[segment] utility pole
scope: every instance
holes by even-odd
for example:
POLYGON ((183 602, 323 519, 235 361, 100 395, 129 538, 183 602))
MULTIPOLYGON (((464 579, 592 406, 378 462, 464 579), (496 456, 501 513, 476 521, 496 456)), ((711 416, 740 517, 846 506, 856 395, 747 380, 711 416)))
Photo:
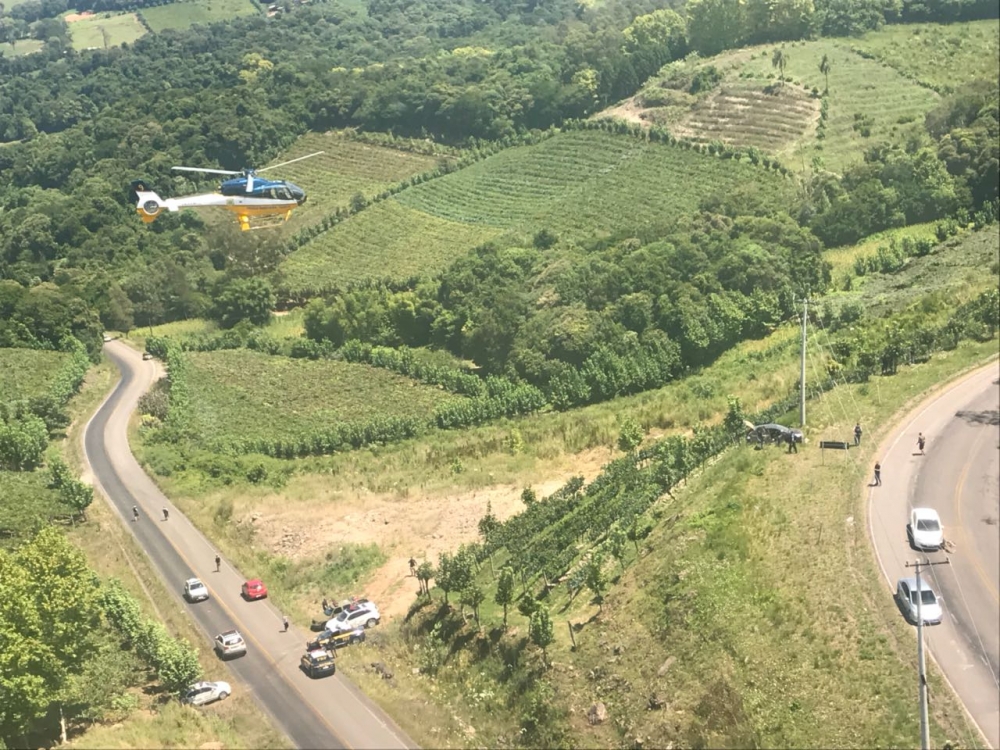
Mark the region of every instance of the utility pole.
POLYGON ((806 357, 807 335, 807 310, 808 300, 804 297, 803 302, 802 325, 801 360, 800 363, 800 427, 804 428, 806 424, 806 357))
POLYGON ((904 564, 906 568, 915 567, 917 602, 918 671, 918 682, 920 721, 921 750, 930 750, 927 695, 927 686, 923 640, 922 597, 921 578, 921 567, 950 564, 950 560, 946 559, 942 561, 931 562, 927 560, 904 564))

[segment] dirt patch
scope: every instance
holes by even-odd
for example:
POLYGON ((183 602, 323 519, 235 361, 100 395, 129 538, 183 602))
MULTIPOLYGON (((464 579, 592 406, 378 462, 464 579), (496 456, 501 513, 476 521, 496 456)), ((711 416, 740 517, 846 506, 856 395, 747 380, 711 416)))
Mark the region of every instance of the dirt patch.
POLYGON ((641 125, 648 128, 651 124, 642 116, 646 109, 639 104, 636 97, 632 97, 612 107, 602 111, 594 115, 592 119, 620 119, 632 123, 641 125))
POLYGON ((94 13, 90 11, 85 11, 82 13, 75 13, 69 14, 64 17, 64 21, 67 23, 72 23, 90 18, 94 16, 94 13))
MULTIPOLYGON (((297 502, 279 495, 270 496, 244 514, 240 522, 252 524, 258 544, 270 552, 295 560, 319 557, 327 550, 341 544, 378 544, 388 557, 387 562, 351 593, 368 596, 377 602, 384 616, 391 617, 405 614, 417 591, 416 581, 410 577, 408 563, 411 556, 419 562, 425 560, 436 564, 439 553, 453 550, 478 538, 478 523, 489 507, 498 519, 505 520, 523 509, 521 498, 523 485, 505 484, 475 490, 434 496, 375 493, 360 490, 349 493, 318 494, 311 502, 297 502)), ((551 494, 573 476, 581 475, 590 482, 609 459, 608 449, 597 449, 575 456, 566 469, 532 486, 540 498, 551 494)), ((338 596, 349 592, 326 592, 338 596)))

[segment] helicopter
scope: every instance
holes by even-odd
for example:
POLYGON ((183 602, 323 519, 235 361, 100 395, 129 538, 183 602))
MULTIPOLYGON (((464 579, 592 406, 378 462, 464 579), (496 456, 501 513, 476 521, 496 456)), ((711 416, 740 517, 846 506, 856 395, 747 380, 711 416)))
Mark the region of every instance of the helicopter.
POLYGON ((218 192, 164 199, 150 189, 144 179, 131 182, 130 198, 136 202, 137 212, 144 223, 152 223, 164 210, 174 212, 187 208, 219 207, 236 214, 241 230, 245 230, 276 226, 288 220, 293 210, 307 201, 304 189, 284 180, 271 180, 259 178, 258 174, 326 153, 319 151, 259 170, 249 169, 234 171, 176 166, 171 169, 180 171, 236 176, 221 182, 218 192), (251 218, 256 225, 251 227, 251 218))

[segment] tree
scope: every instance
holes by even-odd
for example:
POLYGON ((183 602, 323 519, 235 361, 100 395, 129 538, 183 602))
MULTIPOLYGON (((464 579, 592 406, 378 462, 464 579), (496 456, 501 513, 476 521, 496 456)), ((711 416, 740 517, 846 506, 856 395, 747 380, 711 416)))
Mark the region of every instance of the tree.
POLYGON ((622 424, 617 442, 619 450, 630 453, 636 449, 641 443, 644 435, 642 429, 633 419, 629 417, 624 420, 622 424))
POLYGON ((748 428, 746 416, 739 397, 728 397, 728 410, 723 422, 723 427, 727 435, 735 442, 740 442, 741 436, 745 434, 748 428))
POLYGON ((485 515, 480 520, 478 524, 478 529, 487 550, 491 550, 497 533, 502 527, 502 526, 492 511, 491 502, 488 501, 485 515))
POLYGON ((603 595, 607 587, 607 579, 603 570, 604 564, 604 557, 603 553, 599 551, 594 551, 585 565, 586 575, 586 586, 592 591, 599 606, 599 611, 603 612, 603 595))
POLYGON ((617 523, 612 527, 607 540, 607 547, 609 552, 619 563, 623 574, 625 569, 624 562, 627 546, 628 539, 626 534, 617 523))
POLYGON ((784 81, 784 70, 788 61, 788 56, 782 47, 774 50, 772 57, 772 67, 777 67, 779 70, 779 80, 782 86, 784 81))
POLYGON ((828 55, 824 54, 820 62, 819 67, 820 72, 825 76, 825 91, 829 93, 829 75, 831 68, 831 62, 828 55))
POLYGON ((440 555, 436 583, 445 593, 445 604, 447 604, 450 592, 461 592, 471 584, 473 576, 471 555, 466 548, 461 548, 453 556, 445 552, 440 555))
POLYGON ((554 640, 554 627, 547 606, 540 604, 530 616, 529 625, 529 636, 532 642, 543 651, 543 664, 547 661, 546 649, 554 640))
POLYGON ((423 561, 418 567, 416 571, 416 576, 423 592, 429 597, 430 596, 429 581, 434 577, 436 572, 432 564, 428 561, 423 561))
POLYGON ((40 465, 48 442, 48 434, 44 421, 37 416, 28 415, 21 418, 8 421, 0 421, 0 469, 15 471, 28 471, 40 465))
POLYGON ((724 50, 739 47, 746 33, 743 3, 739 0, 691 0, 685 8, 688 19, 688 38, 691 48, 706 57, 716 54, 724 50))
POLYGON ((503 607, 503 623, 505 630, 507 626, 508 609, 509 605, 513 603, 515 591, 515 574, 512 566, 506 565, 500 571, 494 601, 497 604, 503 607))
POLYGON ((462 590, 461 597, 461 602, 463 606, 468 606, 472 608, 475 619, 478 627, 480 623, 480 617, 479 613, 481 603, 485 600, 485 595, 481 587, 473 582, 468 585, 462 590))
POLYGON ((240 322, 245 320, 255 325, 264 325, 269 321, 275 304, 275 298, 270 285, 266 280, 257 278, 231 280, 219 294, 212 313, 222 328, 231 328, 240 322))
POLYGON ((660 9, 651 13, 639 16, 623 32, 627 50, 632 53, 649 50, 656 53, 659 60, 666 62, 681 57, 686 53, 687 43, 686 25, 683 17, 674 10, 660 9))

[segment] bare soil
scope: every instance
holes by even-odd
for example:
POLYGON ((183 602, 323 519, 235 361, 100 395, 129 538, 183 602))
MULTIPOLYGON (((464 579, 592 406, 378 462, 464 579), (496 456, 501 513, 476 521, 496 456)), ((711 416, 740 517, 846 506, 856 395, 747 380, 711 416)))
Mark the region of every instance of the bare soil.
MULTIPOLYGON (((521 498, 524 485, 505 484, 474 490, 435 495, 376 493, 360 489, 349 494, 324 491, 322 477, 318 477, 309 502, 297 501, 279 494, 269 495, 249 507, 239 522, 253 524, 255 543, 268 551, 294 560, 315 558, 331 548, 331 539, 338 544, 378 544, 388 557, 387 562, 361 583, 354 594, 367 596, 377 602, 383 615, 390 618, 405 614, 417 593, 417 582, 410 576, 408 562, 411 556, 419 562, 426 560, 436 563, 439 553, 450 552, 478 538, 478 524, 489 508, 499 520, 504 521, 524 508, 521 498)), ((588 482, 597 476, 609 457, 608 449, 596 449, 568 458, 565 466, 548 478, 532 485, 539 498, 551 494, 572 477, 582 475, 588 482)))
POLYGON ((66 15, 64 19, 66 23, 71 23, 87 19, 93 17, 94 13, 90 11, 85 11, 82 13, 74 13, 66 15))

